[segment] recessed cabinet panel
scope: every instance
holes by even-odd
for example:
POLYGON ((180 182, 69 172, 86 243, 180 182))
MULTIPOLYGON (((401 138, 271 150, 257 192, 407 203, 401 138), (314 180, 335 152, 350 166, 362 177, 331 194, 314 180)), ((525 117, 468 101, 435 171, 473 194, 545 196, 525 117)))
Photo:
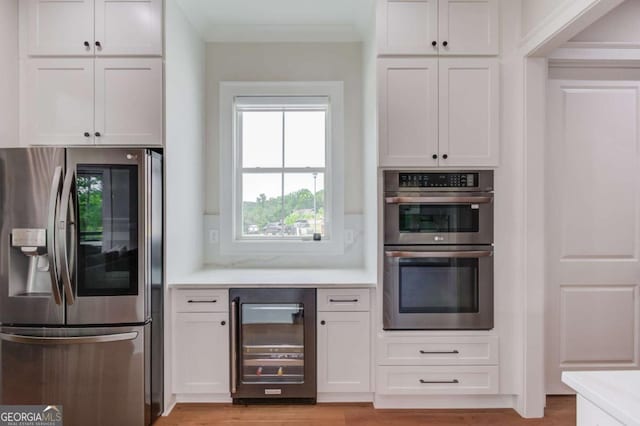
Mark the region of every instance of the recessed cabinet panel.
POLYGON ((464 167, 469 166, 497 166, 499 159, 499 78, 498 61, 491 59, 448 58, 440 59, 439 130, 440 166, 464 167))
POLYGON ((370 392, 370 347, 369 312, 323 312, 318 314, 318 392, 370 392))
POLYGON ((440 46, 439 55, 497 55, 499 51, 499 23, 498 4, 497 0, 439 0, 439 38, 440 46))
POLYGON ((95 85, 95 123, 96 133, 101 136, 96 136, 96 144, 105 145, 162 145, 162 59, 96 58, 95 63, 96 68, 95 85))
POLYGON ((27 19, 28 55, 69 55, 80 56, 93 55, 94 13, 94 0, 26 0, 27 19))
POLYGON ((25 129, 26 145, 81 145, 93 143, 93 130, 94 126, 93 107, 93 59, 65 58, 39 58, 26 61, 28 83, 26 87, 26 125, 25 129))
POLYGON ((161 20, 162 12, 162 0, 95 0, 96 11, 95 16, 95 40, 100 43, 96 48, 96 55, 162 55, 162 35, 161 20))
POLYGON ((437 46, 432 45, 432 41, 437 41, 438 35, 438 0, 380 0, 378 6, 378 20, 377 24, 378 38, 378 54, 437 54, 437 46))
POLYGON ((176 313, 174 323, 173 352, 174 356, 173 367, 173 392, 178 393, 229 393, 229 340, 228 313, 176 313))
POLYGON ((379 86, 379 134, 380 166, 387 167, 418 166, 436 166, 438 149, 438 59, 419 58, 403 59, 380 59, 378 76, 379 86))

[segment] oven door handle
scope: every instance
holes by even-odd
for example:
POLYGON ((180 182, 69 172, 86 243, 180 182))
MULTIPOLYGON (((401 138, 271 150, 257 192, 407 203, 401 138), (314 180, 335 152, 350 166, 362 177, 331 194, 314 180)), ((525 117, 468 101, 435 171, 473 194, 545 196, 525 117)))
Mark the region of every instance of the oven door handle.
POLYGON ((418 252, 414 251, 385 251, 386 257, 395 258, 407 258, 411 259, 432 258, 474 258, 489 257, 493 255, 493 251, 485 251, 422 251, 418 252))
POLYGON ((408 197, 388 197, 385 199, 387 204, 427 204, 425 203, 434 204, 488 204, 493 202, 493 196, 438 196, 416 197, 408 197))

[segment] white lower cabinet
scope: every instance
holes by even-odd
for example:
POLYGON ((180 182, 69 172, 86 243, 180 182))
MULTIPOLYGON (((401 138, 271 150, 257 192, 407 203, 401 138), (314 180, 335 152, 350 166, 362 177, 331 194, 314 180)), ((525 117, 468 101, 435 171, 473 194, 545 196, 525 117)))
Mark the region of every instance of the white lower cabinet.
POLYGON ((318 344, 317 355, 317 370, 318 374, 317 387, 318 392, 370 392, 370 329, 369 312, 318 312, 317 340, 318 344))
POLYGON ((228 312, 176 312, 174 318, 173 341, 173 392, 179 394, 202 394, 229 393, 229 337, 228 312))

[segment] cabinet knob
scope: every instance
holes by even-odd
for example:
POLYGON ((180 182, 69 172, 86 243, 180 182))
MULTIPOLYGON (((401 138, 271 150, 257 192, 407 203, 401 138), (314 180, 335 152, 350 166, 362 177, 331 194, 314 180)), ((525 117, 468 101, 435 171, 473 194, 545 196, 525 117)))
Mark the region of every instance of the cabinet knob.
POLYGON ((321 325, 325 325, 326 323, 325 319, 324 321, 323 319, 321 322, 321 325))
POLYGON ((449 155, 445 154, 441 157, 446 160, 448 157, 448 156, 449 155))
POLYGON ((89 48, 90 47, 90 43, 88 41, 84 41, 84 43, 83 43, 85 47, 89 48))
POLYGON ((221 325, 224 326, 226 325, 226 321, 221 321, 221 325))
POLYGON ((432 157, 434 160, 438 159, 438 155, 437 154, 433 154, 432 157))
POLYGON ((89 137, 91 136, 89 132, 84 132, 84 137, 88 138, 89 137))
POLYGON ((436 47, 437 45, 437 41, 432 41, 432 43, 431 43, 433 47, 436 47))
POLYGON ((444 47, 447 47, 448 45, 448 41, 445 41, 442 43, 444 47))
POLYGON ((101 48, 101 43, 100 41, 96 41, 95 44, 97 47, 101 48))
POLYGON ((95 132, 95 136, 97 137, 101 137, 101 133, 99 132, 95 132))

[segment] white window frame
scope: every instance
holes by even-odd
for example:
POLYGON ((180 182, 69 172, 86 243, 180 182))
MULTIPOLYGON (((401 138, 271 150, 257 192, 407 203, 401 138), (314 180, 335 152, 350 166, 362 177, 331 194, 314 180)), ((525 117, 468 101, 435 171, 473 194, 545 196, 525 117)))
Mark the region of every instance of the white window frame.
POLYGON ((221 82, 219 88, 219 120, 220 218, 220 254, 333 254, 344 254, 344 98, 343 82, 221 82), (325 223, 325 233, 328 237, 318 241, 298 239, 264 239, 242 238, 241 231, 242 200, 240 192, 241 186, 241 155, 236 134, 237 123, 236 98, 252 98, 252 101, 262 98, 266 102, 274 102, 268 98, 292 98, 298 97, 308 102, 310 98, 328 98, 325 191, 325 212, 327 219, 325 223))

